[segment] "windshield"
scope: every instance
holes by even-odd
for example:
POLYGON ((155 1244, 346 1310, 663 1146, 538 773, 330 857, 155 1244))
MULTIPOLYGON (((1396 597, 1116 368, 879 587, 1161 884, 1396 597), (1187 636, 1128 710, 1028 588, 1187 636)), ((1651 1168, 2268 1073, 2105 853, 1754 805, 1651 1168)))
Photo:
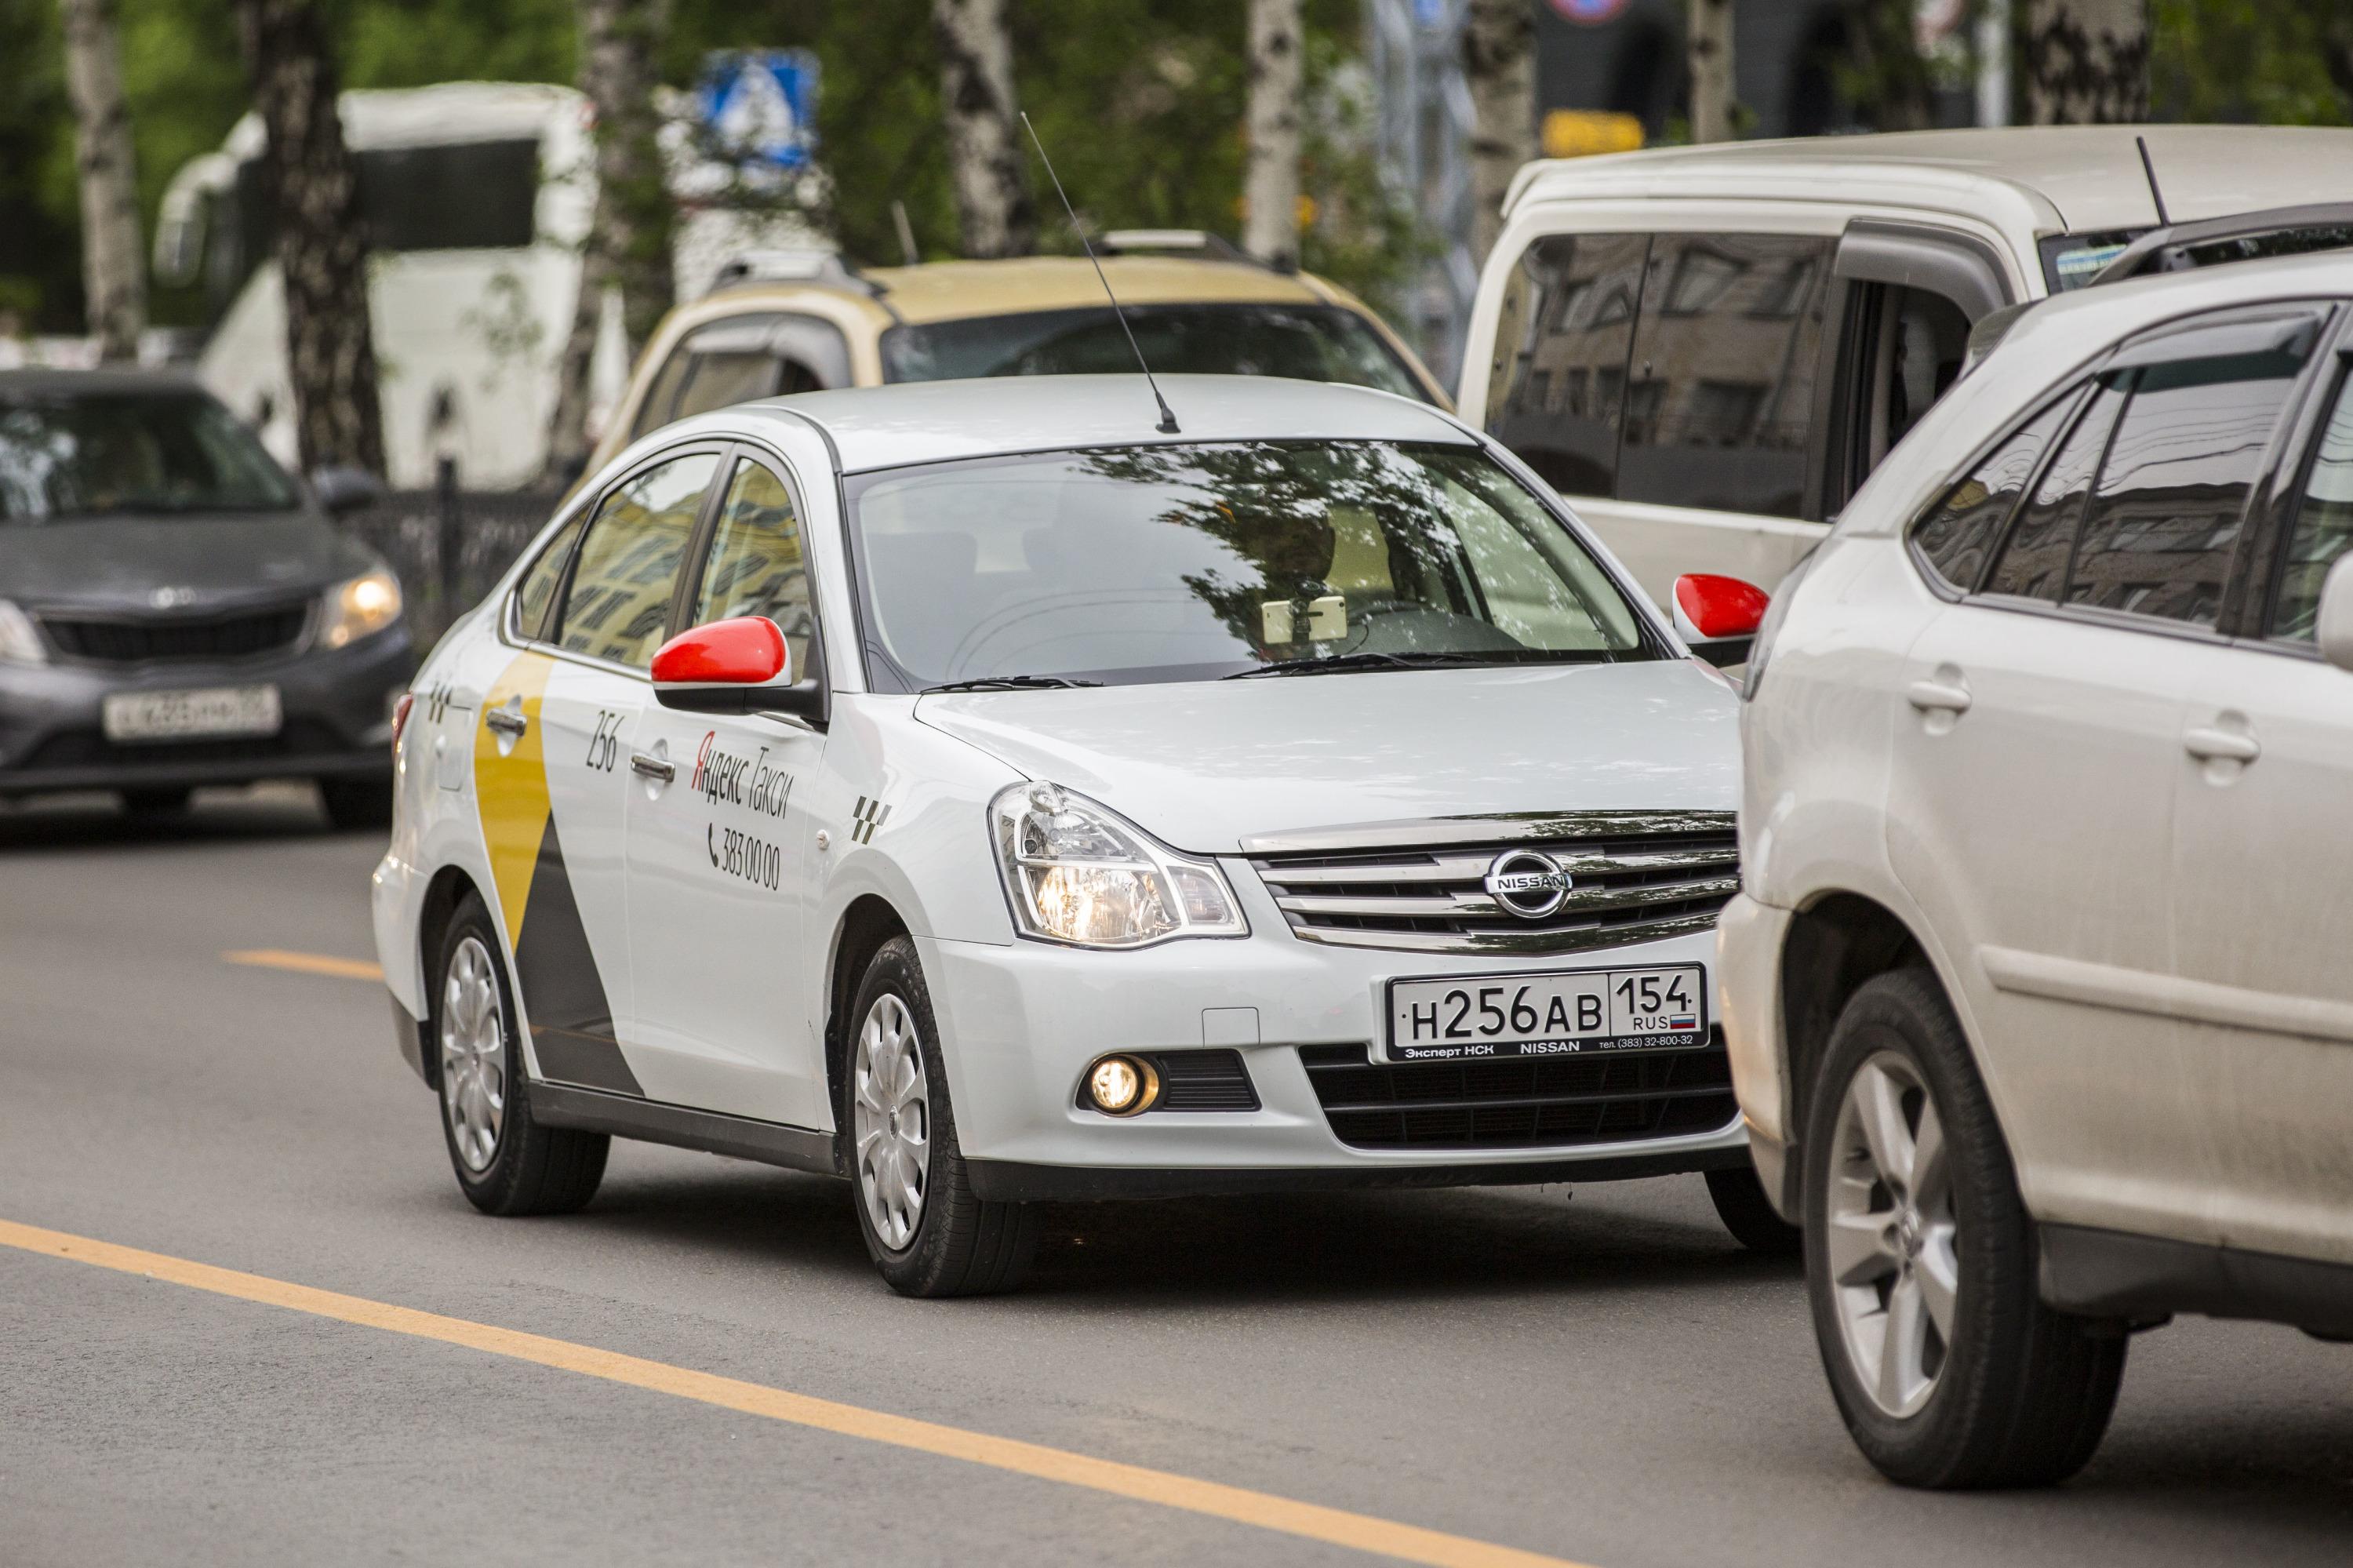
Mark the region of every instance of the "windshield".
MULTIPOLYGON (((1370 387, 1427 402, 1428 395, 1368 322, 1353 312, 1335 307, 1262 304, 1129 306, 1125 313, 1144 356, 1155 372, 1256 375, 1370 387)), ((1108 305, 984 317, 893 327, 881 338, 885 381, 899 382, 1039 375, 1124 373, 1135 367, 1135 356, 1108 305)))
POLYGON ((1477 449, 1433 444, 1247 442, 1063 451, 884 471, 852 482, 850 495, 871 683, 881 692, 1026 677, 1119 684, 1425 664, 1596 661, 1651 656, 1637 613, 1592 556, 1534 496, 1477 449))
POLYGON ((195 391, 157 390, 23 395, 0 391, 0 522, 25 523, 106 514, 289 510, 298 505, 296 487, 248 429, 214 398, 195 391))

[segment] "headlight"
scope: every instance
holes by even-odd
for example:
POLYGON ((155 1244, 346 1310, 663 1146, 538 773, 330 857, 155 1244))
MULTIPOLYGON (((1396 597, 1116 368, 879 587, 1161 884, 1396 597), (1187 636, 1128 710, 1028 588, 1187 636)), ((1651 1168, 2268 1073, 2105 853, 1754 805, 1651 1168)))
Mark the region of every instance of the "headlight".
POLYGON ((1230 890, 1215 863, 1176 855, 1110 810, 1048 783, 1023 783, 1006 789, 990 804, 991 826, 1007 891, 1020 933, 1034 938, 1084 947, 1126 948, 1184 937, 1240 937, 1249 933, 1230 890))
POLYGON ((46 664, 48 657, 41 640, 29 617, 14 603, 0 599, 0 661, 28 664, 46 664))
POLYGON ((402 594, 396 579, 388 570, 379 569, 341 584, 327 595, 322 637, 322 645, 331 649, 342 648, 387 628, 398 620, 402 609, 402 594))

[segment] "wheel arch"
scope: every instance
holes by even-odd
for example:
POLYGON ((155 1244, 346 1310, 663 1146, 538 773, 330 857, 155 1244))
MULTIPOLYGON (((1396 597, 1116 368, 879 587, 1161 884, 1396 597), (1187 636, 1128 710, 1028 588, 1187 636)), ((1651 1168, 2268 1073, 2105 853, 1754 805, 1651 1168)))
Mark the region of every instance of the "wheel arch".
POLYGON ((826 1009, 823 1039, 828 1092, 836 1122, 837 1166, 848 1170, 841 1147, 847 1110, 844 1086, 847 1081, 850 1014, 860 978, 875 952, 892 938, 912 936, 911 927, 892 903, 878 893, 860 894, 846 906, 835 927, 826 974, 826 1009))
MULTIPOLYGON (((419 902, 417 923, 417 950, 421 972, 426 978, 425 996, 426 1016, 418 1020, 420 1030, 430 1030, 435 964, 458 906, 468 894, 479 892, 473 878, 461 867, 453 864, 441 866, 431 877, 419 902)), ((440 1088, 438 1051, 428 1047, 422 1052, 425 1081, 438 1093, 440 1088)))
MULTIPOLYGON (((1866 895, 1841 891, 1816 897, 1793 916, 1781 949, 1779 984, 1782 1035, 1789 1075, 1789 1117, 1792 1145, 1801 1144, 1813 1135, 1804 1119, 1813 1084, 1841 1010, 1858 989, 1878 974, 1917 966, 1938 980, 1923 944, 1901 916, 1866 895)), ((1791 1159, 1785 1180, 1793 1198, 1802 1161, 1791 1159)))

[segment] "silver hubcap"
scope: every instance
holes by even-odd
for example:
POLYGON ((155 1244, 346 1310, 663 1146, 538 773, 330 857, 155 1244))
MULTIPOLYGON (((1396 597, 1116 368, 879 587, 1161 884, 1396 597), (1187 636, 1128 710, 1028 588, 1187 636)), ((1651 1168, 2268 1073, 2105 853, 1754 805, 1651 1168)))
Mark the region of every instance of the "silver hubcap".
POLYGON ((1865 1062, 1850 1085, 1835 1126, 1828 1197, 1826 1249, 1842 1339, 1853 1370, 1873 1404, 1888 1416, 1908 1416, 1919 1411, 1936 1389, 1954 1332, 1957 1267, 1948 1155, 1936 1106, 1915 1067, 1901 1055, 1884 1052, 1865 1062))
POLYGON ((458 1154, 470 1171, 487 1170, 496 1152, 502 1126, 507 1084, 501 1011, 492 958, 479 938, 468 935, 459 945, 447 970, 439 1022, 440 1065, 445 1114, 458 1154))
POLYGON ((911 1014, 900 998, 886 993, 874 1002, 860 1031, 853 1081, 853 1129, 856 1140, 858 1181, 871 1227, 888 1249, 898 1252, 910 1245, 920 1224, 928 1188, 929 1121, 927 1085, 918 1033, 911 1014))

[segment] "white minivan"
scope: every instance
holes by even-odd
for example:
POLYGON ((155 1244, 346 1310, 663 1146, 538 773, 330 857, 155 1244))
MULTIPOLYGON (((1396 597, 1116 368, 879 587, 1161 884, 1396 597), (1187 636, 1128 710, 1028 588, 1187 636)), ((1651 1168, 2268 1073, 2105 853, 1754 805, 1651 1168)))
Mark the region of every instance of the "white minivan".
POLYGON ((2346 202, 2353 130, 2265 127, 2092 126, 1941 132, 1718 144, 1530 164, 1518 174, 1474 303, 1457 408, 1551 482, 1661 603, 1682 573, 1724 573, 1769 588, 1817 543, 1858 486, 1964 369, 1973 325, 1999 310, 2089 284, 2113 266, 2165 270, 2353 240, 2353 208, 2310 206, 2346 202), (2231 214, 2262 218, 2243 229, 2200 233, 2231 214), (2160 224, 2179 228, 2184 243, 2156 251, 2160 224))

